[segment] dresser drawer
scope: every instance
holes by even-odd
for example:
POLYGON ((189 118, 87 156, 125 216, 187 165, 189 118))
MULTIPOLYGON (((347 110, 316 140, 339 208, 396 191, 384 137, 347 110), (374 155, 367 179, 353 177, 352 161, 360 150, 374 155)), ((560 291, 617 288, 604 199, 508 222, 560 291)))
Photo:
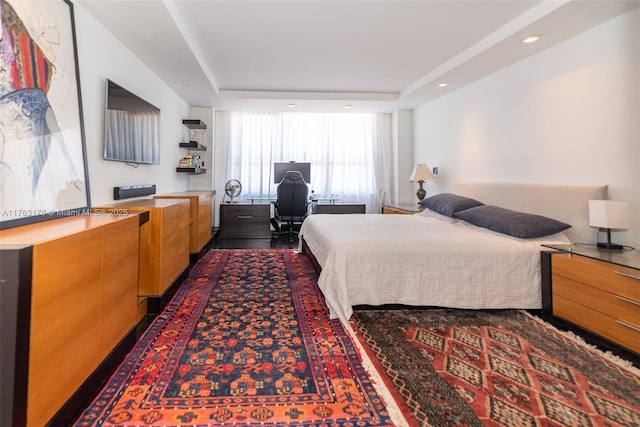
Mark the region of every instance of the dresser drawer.
POLYGON ((553 282, 554 284, 553 289, 554 313, 557 313, 555 303, 558 297, 566 299, 613 318, 619 320, 632 324, 640 326, 640 301, 633 300, 593 287, 584 284, 561 276, 553 275, 553 282))
MULTIPOLYGON (((555 276, 561 276, 617 295, 636 301, 640 301, 640 271, 579 256, 572 256, 565 254, 553 254, 552 274, 555 276)), ((556 284, 554 276, 554 289, 556 284)))
POLYGON ((611 317, 559 295, 554 295, 553 302, 553 310, 555 315, 569 321, 590 331, 600 336, 610 340, 637 353, 640 353, 640 325, 637 321, 633 323, 611 317))

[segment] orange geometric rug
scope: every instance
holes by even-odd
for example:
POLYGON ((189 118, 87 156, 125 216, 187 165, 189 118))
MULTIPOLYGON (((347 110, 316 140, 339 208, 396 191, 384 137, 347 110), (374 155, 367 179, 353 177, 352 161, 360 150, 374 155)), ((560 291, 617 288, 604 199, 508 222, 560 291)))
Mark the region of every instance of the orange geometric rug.
POLYGON ((222 426, 232 425, 253 426, 393 426, 385 405, 364 368, 353 342, 338 320, 330 320, 322 295, 317 286, 317 276, 307 256, 284 250, 215 250, 209 252, 199 261, 167 307, 155 320, 93 402, 76 422, 75 426, 222 426))
POLYGON ((420 426, 522 426, 629 427, 640 426, 640 373, 631 366, 622 366, 537 318, 522 311, 489 311, 430 309, 429 310, 355 311, 353 318, 361 337, 408 405, 420 426))

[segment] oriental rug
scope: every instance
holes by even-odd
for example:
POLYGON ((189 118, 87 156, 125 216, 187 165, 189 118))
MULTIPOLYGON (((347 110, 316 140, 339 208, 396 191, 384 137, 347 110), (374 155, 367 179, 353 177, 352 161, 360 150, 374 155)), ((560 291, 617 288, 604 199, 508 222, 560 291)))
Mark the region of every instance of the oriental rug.
POLYGON ((337 320, 329 320, 327 309, 317 285, 317 276, 306 255, 284 250, 214 250, 208 252, 195 266, 166 309, 157 317, 97 397, 76 422, 76 426, 325 426, 382 426, 393 425, 383 400, 375 389, 351 337, 337 320))
POLYGON ((474 311, 438 309, 422 310, 356 311, 352 320, 368 351, 377 359, 378 367, 385 372, 414 415, 417 426, 640 426, 640 372, 628 363, 613 359, 524 311, 474 311))

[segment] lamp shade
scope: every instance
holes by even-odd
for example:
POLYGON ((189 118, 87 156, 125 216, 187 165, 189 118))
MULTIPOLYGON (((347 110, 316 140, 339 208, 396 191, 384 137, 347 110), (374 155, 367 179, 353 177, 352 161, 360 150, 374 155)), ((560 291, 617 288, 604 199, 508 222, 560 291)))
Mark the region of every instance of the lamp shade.
POLYGON ((590 226, 611 229, 625 229, 629 227, 629 211, 627 202, 623 202, 607 200, 589 200, 589 222, 590 226))
POLYGON ((434 178, 434 177, 428 165, 424 163, 419 163, 415 165, 415 166, 409 178, 409 182, 424 181, 429 180, 434 178))

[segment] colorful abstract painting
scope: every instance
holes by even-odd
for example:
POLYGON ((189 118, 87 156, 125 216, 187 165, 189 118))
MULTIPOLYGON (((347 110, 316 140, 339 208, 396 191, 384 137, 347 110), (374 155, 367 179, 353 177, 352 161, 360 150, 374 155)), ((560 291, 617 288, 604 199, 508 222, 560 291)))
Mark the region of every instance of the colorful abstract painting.
POLYGON ((0 229, 82 212, 90 206, 84 142, 84 135, 72 3, 61 0, 35 1, 0 0, 2 29, 0 43, 0 229))

